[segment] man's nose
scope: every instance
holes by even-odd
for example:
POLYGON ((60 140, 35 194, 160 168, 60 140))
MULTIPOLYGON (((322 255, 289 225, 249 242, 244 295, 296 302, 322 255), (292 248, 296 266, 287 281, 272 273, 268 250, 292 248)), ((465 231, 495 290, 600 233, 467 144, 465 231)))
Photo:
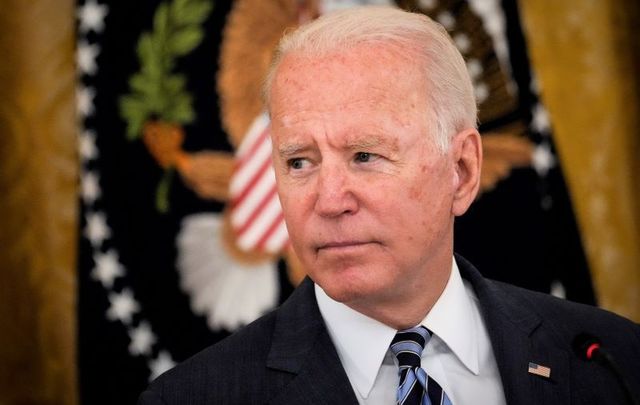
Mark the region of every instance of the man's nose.
POLYGON ((315 208, 317 214, 324 217, 336 217, 345 214, 352 214, 358 211, 358 202, 356 196, 352 177, 347 167, 340 167, 337 165, 321 167, 316 188, 317 196, 315 208))

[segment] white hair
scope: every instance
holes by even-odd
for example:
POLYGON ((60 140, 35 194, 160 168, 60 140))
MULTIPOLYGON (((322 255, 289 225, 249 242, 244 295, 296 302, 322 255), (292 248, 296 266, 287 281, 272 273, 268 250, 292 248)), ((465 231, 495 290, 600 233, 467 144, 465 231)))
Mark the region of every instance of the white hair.
POLYGON ((448 149, 450 138, 461 130, 477 127, 477 110, 472 83, 462 57, 444 28, 424 15, 403 11, 397 8, 381 6, 361 6, 327 14, 285 35, 278 44, 273 61, 266 79, 264 89, 265 103, 269 109, 271 85, 280 63, 287 54, 294 53, 308 57, 321 57, 327 53, 345 50, 364 44, 380 44, 407 60, 407 65, 423 71, 428 86, 425 90, 430 111, 424 112, 432 115, 435 135, 434 140, 439 150, 443 152, 448 149))

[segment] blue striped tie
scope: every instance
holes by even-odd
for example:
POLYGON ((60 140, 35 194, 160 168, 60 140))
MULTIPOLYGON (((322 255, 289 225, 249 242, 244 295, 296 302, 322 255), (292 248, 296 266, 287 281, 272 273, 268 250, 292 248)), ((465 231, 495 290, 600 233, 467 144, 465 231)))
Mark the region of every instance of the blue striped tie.
POLYGON ((421 355, 424 347, 431 337, 430 331, 421 325, 410 329, 403 330, 398 332, 392 341, 390 349, 397 358, 399 363, 399 373, 400 379, 396 404, 401 405, 452 405, 450 399, 438 383, 427 375, 424 369, 421 368, 421 355))

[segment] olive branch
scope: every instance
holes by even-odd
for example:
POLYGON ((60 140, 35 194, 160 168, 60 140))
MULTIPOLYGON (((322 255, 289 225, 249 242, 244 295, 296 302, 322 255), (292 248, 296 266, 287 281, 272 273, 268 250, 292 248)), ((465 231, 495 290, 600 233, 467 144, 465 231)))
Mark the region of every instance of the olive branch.
MULTIPOLYGON (((193 122, 195 115, 192 104, 192 96, 185 90, 186 76, 174 72, 177 58, 188 54, 201 43, 204 33, 201 25, 211 11, 213 6, 209 0, 174 0, 161 3, 154 14, 152 30, 141 35, 137 44, 137 53, 140 65, 140 71, 134 74, 129 81, 130 93, 121 97, 119 101, 120 114, 127 123, 127 136, 130 141, 140 137, 146 123, 150 121, 161 121, 179 126, 193 122)), ((168 211, 168 191, 172 176, 173 168, 168 168, 158 187, 156 197, 156 204, 159 211, 164 212, 168 211)))
POLYGON ((120 114, 127 122, 127 134, 130 140, 139 137, 145 122, 151 119, 156 119, 176 124, 187 124, 193 121, 194 115, 191 96, 185 89, 186 79, 184 75, 171 72, 175 67, 176 59, 187 54, 200 44, 204 35, 201 24, 208 17, 213 5, 205 0, 174 0, 170 3, 162 3, 155 12, 152 31, 143 33, 137 43, 137 54, 140 62, 141 70, 130 78, 129 83, 131 93, 120 98, 120 114))

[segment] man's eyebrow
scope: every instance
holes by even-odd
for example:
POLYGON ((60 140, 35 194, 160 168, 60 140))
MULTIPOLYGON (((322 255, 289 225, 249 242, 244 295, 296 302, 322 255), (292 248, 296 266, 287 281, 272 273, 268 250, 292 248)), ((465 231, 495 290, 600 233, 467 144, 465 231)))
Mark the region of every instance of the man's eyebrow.
POLYGON ((382 146, 389 149, 390 151, 397 152, 397 143, 392 141, 388 137, 372 134, 368 134, 370 135, 365 135, 354 137, 346 141, 347 147, 351 150, 356 150, 365 149, 382 146))
POLYGON ((309 148, 303 144, 295 143, 287 144, 278 146, 278 152, 279 156, 285 158, 299 154, 305 151, 309 148))
MULTIPOLYGON (((397 142, 388 137, 374 134, 369 134, 365 135, 360 135, 351 137, 345 141, 344 148, 353 151, 365 150, 375 147, 382 147, 391 152, 398 152, 397 142)), ((282 145, 278 146, 277 151, 279 156, 284 159, 303 153, 309 150, 311 146, 301 143, 287 143, 282 145)))

